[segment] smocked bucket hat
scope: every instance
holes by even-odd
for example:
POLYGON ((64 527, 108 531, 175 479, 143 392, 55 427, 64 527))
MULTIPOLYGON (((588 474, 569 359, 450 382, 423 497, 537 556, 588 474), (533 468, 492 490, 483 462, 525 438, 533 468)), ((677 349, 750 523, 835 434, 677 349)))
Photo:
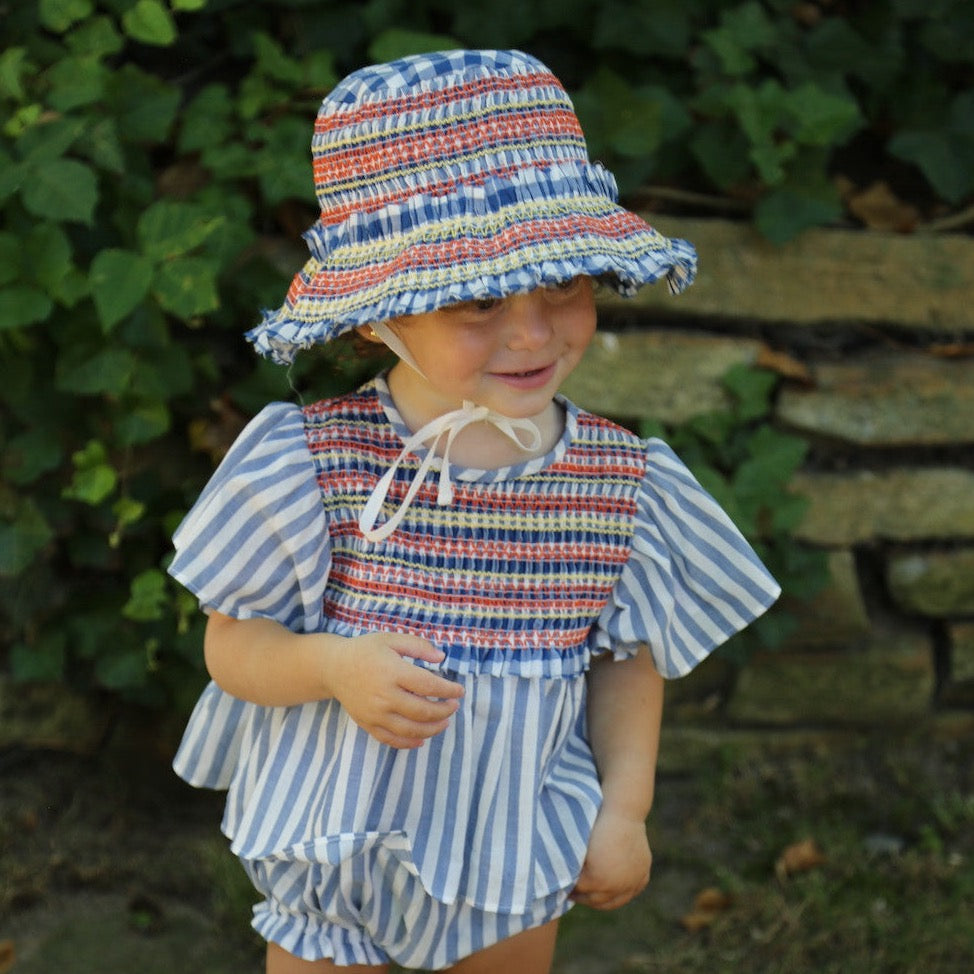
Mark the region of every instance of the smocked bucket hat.
POLYGON ((293 281, 282 308, 268 313, 247 336, 259 353, 283 364, 292 361, 298 350, 330 340, 357 326, 435 310, 453 303, 522 292, 585 275, 601 278, 625 296, 664 276, 673 294, 692 283, 696 264, 695 249, 686 241, 666 238, 619 204, 615 179, 602 165, 590 163, 584 136, 568 96, 558 79, 539 60, 518 51, 454 51, 414 56, 356 71, 325 97, 317 117, 312 143, 314 181, 322 216, 304 235, 312 256, 293 281))

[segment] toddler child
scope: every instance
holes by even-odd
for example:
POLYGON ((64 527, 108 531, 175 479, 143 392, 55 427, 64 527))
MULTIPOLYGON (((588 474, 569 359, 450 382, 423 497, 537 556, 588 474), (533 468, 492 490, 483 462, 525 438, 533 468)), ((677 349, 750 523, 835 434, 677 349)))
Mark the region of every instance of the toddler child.
POLYGON ((644 822, 651 806, 664 678, 679 677, 771 605, 779 589, 735 527, 662 441, 646 440, 577 407, 557 392, 596 330, 595 281, 627 295, 663 277, 675 293, 692 283, 696 253, 685 241, 667 239, 617 204, 616 184, 607 170, 589 161, 582 132, 563 86, 540 61, 516 51, 450 51, 357 70, 323 100, 311 147, 321 217, 305 235, 312 255, 291 285, 285 304, 247 334, 258 352, 284 365, 300 350, 354 331, 394 349, 397 364, 353 393, 308 405, 270 404, 243 431, 177 532, 171 574, 197 596, 208 615, 204 654, 212 680, 196 706, 175 760, 176 772, 194 785, 228 790, 223 828, 263 900, 254 913, 271 974, 405 967, 540 974, 551 969, 557 920, 576 902, 607 910, 631 900, 648 882, 651 858, 644 822))

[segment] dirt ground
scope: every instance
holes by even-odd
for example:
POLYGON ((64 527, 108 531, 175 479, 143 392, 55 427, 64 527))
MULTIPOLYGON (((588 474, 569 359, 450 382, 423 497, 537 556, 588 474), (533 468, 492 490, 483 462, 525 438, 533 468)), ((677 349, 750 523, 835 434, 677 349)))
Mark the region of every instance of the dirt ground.
MULTIPOLYGON (((651 887, 628 907, 609 915, 576 908, 563 923, 556 974, 747 972, 883 974, 957 974, 974 955, 974 747, 969 722, 923 729, 798 735, 704 733, 699 739, 666 733, 657 802, 649 827, 656 857, 651 887)), ((163 757, 126 738, 124 727, 99 752, 86 757, 60 751, 9 750, 0 754, 0 974, 259 974, 262 949, 248 929, 250 892, 218 831, 223 796, 190 789, 172 775, 163 757)))

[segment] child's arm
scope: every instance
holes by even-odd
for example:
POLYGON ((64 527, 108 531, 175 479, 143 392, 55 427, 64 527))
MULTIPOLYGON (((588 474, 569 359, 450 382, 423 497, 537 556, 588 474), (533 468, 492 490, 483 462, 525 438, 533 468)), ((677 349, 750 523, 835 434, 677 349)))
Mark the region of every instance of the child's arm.
POLYGON ((652 859, 644 823, 652 805, 663 701, 663 680, 654 667, 649 651, 644 646, 635 657, 618 662, 607 656, 594 661, 589 676, 589 723, 590 741, 602 784, 603 802, 592 832, 583 869, 571 898, 597 909, 613 909, 626 903, 647 885, 652 859))
POLYGON ((438 664, 444 654, 420 637, 377 632, 353 639, 323 633, 297 634, 269 619, 238 620, 215 612, 208 617, 204 647, 207 668, 215 683, 235 697, 265 706, 288 706, 332 698, 339 700, 355 722, 382 743, 399 748, 412 748, 445 729, 463 694, 461 686, 410 662, 414 658, 438 664))

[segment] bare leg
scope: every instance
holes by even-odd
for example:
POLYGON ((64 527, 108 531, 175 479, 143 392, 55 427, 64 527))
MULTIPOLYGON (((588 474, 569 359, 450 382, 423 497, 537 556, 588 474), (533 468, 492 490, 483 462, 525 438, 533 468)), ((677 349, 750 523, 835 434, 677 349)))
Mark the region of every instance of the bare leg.
POLYGON ((558 924, 557 919, 539 927, 533 928, 499 942, 460 961, 449 970, 455 974, 495 974, 499 971, 510 971, 519 974, 549 974, 553 960, 558 924))
POLYGON ((274 943, 268 943, 266 962, 266 974, 324 974, 337 971, 343 974, 388 974, 388 965, 374 966, 363 965, 339 966, 329 959, 314 961, 306 961, 296 957, 274 943))

